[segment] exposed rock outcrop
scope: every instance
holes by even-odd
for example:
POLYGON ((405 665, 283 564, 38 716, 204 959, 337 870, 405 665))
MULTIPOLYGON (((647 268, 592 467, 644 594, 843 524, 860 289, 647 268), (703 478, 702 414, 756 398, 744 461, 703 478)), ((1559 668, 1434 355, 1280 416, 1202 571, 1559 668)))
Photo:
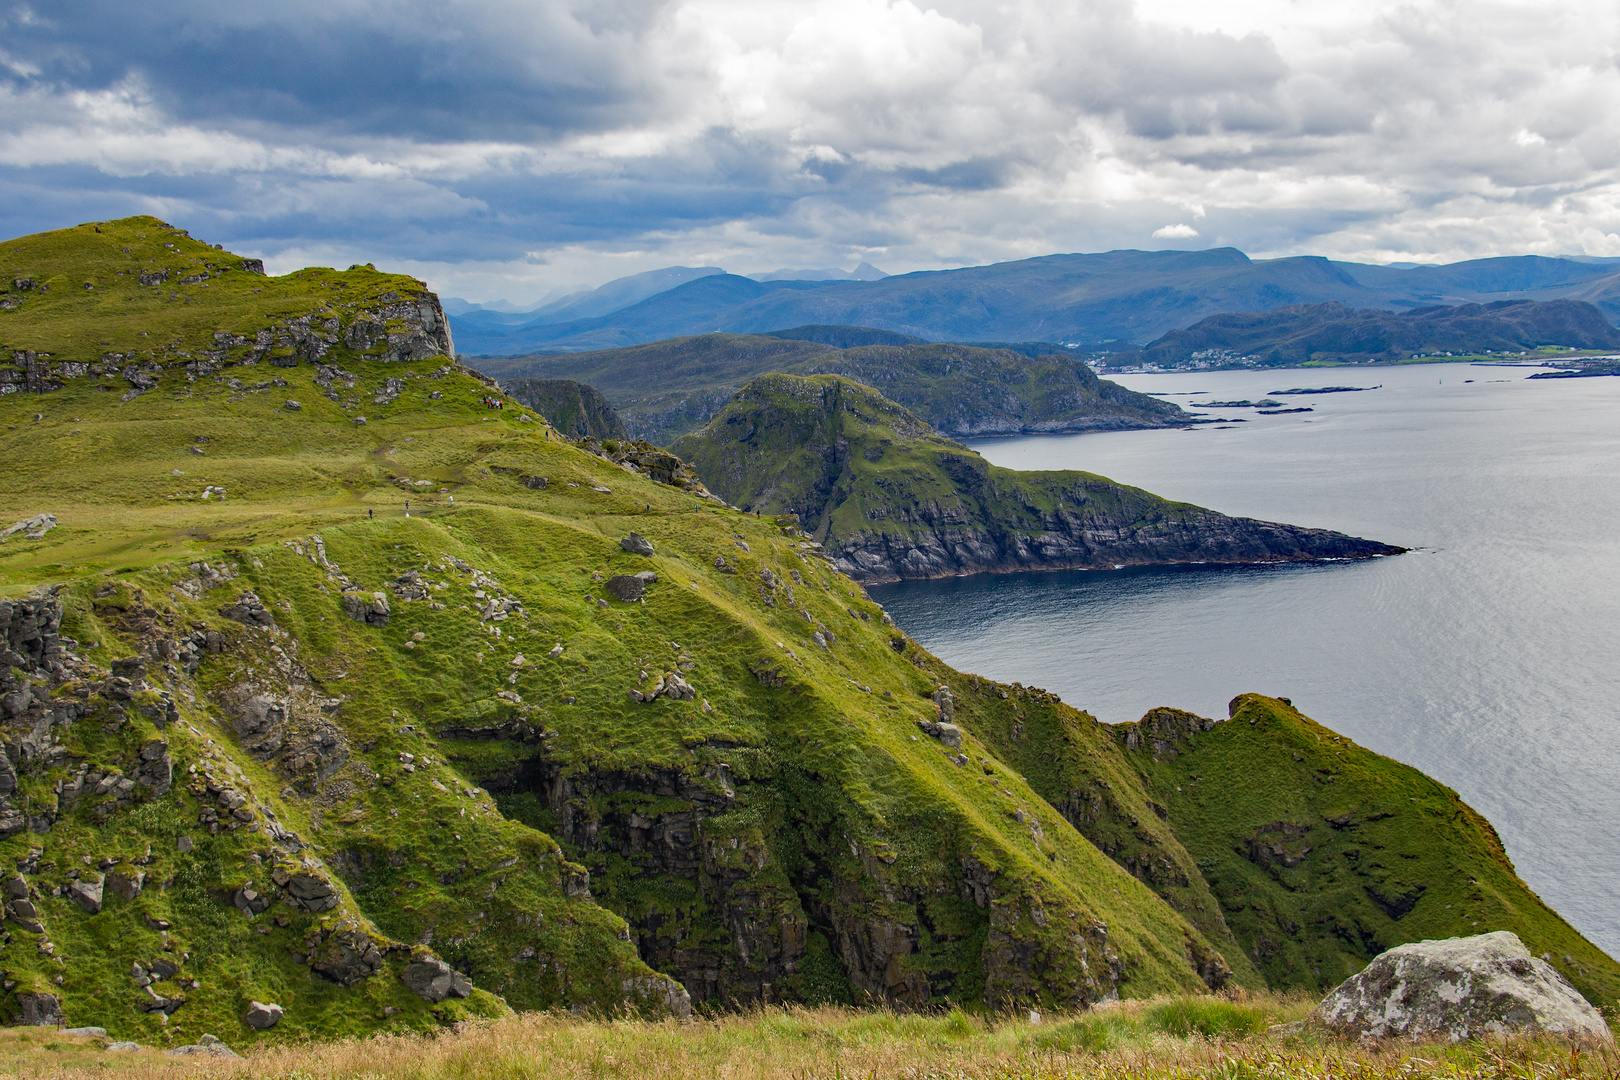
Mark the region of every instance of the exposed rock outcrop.
POLYGON ((614 408, 602 394, 590 385, 566 379, 517 378, 503 383, 502 388, 507 394, 544 417, 558 432, 572 439, 629 440, 630 435, 614 408))

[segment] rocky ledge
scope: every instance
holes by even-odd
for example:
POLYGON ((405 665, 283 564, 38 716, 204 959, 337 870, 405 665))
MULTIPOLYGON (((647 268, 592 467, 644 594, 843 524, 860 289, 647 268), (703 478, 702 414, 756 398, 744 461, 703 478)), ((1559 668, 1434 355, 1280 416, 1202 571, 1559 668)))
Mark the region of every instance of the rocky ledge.
POLYGON ((1406 549, 1327 530, 1230 517, 1206 509, 1180 519, 1169 517, 1122 522, 1095 518, 1083 512, 1060 510, 1044 515, 1040 532, 1011 528, 993 520, 979 524, 941 520, 930 522, 925 508, 916 531, 869 530, 837 538, 828 550, 839 570, 866 584, 989 573, 1199 564, 1246 565, 1363 559, 1402 553, 1406 549))

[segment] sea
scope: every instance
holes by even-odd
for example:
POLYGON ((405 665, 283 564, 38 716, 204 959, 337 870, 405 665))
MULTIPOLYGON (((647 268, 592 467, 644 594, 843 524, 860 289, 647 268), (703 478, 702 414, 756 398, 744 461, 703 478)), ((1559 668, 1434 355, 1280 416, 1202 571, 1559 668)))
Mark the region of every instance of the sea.
POLYGON ((909 634, 958 669, 1048 689, 1107 723, 1127 722, 1162 704, 1224 719, 1230 698, 1247 691, 1287 697, 1304 713, 1373 750, 1416 767, 1456 790, 1495 825, 1522 879, 1610 956, 1620 956, 1620 377, 1532 380, 1533 368, 1444 364, 1400 367, 1126 375, 1116 381, 1232 423, 1182 429, 987 440, 972 445, 992 463, 1014 469, 1077 469, 1234 515, 1327 528, 1411 548, 1408 554, 1359 562, 1240 568, 1208 566, 984 575, 874 587, 871 593, 909 634), (1266 397, 1306 411, 1271 415, 1208 404, 1266 397), (1359 392, 1276 394, 1329 386, 1364 387, 1359 392))

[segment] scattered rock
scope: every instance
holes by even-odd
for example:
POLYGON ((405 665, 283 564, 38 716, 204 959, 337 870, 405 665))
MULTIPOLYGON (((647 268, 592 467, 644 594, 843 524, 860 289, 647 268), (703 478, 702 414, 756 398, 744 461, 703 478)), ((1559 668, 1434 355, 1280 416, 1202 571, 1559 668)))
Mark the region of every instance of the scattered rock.
POLYGON ((253 590, 245 590, 235 603, 220 608, 220 615, 249 626, 269 627, 274 625, 274 619, 253 590))
POLYGON ((383 957, 375 942, 365 933, 351 925, 326 935, 309 954, 309 966, 318 974, 343 986, 350 986, 376 974, 383 967, 383 957))
POLYGON ((962 733, 960 728, 951 723, 928 721, 917 721, 917 725, 923 733, 939 740, 942 745, 952 749, 959 749, 962 741, 962 733))
POLYGON ((111 1043, 105 1048, 107 1052, 134 1052, 141 1050, 141 1044, 131 1041, 119 1041, 111 1043))
POLYGON ((470 982, 437 957, 425 955, 417 958, 402 971, 399 978, 412 991, 430 1003, 437 1004, 449 996, 468 998, 473 990, 470 982))
POLYGON ((951 691, 948 686, 941 685, 934 692, 932 699, 939 712, 939 721, 943 723, 952 723, 954 719, 954 699, 951 691))
POLYGON ((657 582, 657 573, 650 571, 643 571, 633 575, 621 575, 610 578, 604 583, 604 589, 616 598, 625 602, 635 602, 642 598, 647 586, 657 582))
POLYGON ((302 407, 300 402, 294 399, 287 399, 285 402, 285 408, 290 411, 300 411, 302 407))
POLYGON ((282 1017, 284 1012, 283 1007, 275 1003, 263 1003, 256 1001, 250 1001, 250 1005, 244 1017, 244 1024, 256 1030, 267 1030, 274 1027, 282 1017))
POLYGON ((109 1034, 105 1028, 97 1026, 86 1026, 64 1029, 62 1034, 70 1036, 87 1037, 96 1037, 105 1038, 109 1034))
POLYGON ((1370 1039, 1385 1038, 1462 1040, 1516 1032, 1537 1031, 1613 1042, 1613 1037, 1598 1012, 1546 961, 1533 957, 1516 935, 1506 930, 1469 937, 1413 942, 1387 950, 1329 994, 1317 1008, 1314 1017, 1334 1034, 1370 1039))
POLYGON ((0 543, 19 532, 23 532, 26 539, 34 540, 41 539, 58 524, 56 516, 48 513, 42 513, 30 518, 19 521, 0 531, 0 543))
POLYGON ((548 653, 549 658, 554 660, 560 658, 564 651, 563 645, 558 642, 548 653))
POLYGON ((649 557, 654 555, 655 549, 650 542, 635 532, 631 533, 620 541, 620 548, 629 553, 649 557))

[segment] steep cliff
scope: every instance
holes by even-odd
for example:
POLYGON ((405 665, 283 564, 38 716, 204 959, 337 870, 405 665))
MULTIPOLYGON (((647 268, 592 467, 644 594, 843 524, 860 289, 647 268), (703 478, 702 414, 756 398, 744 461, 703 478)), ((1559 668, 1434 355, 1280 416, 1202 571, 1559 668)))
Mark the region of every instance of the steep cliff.
POLYGON ((541 415, 559 433, 574 439, 594 438, 600 440, 628 440, 630 435, 613 407, 598 390, 586 384, 566 379, 530 379, 520 378, 507 381, 501 388, 514 399, 541 415))
POLYGON ((840 377, 772 375, 751 381, 702 431, 677 441, 674 451, 691 462, 710 488, 737 506, 774 513, 795 511, 809 534, 824 544, 841 570, 860 581, 873 582, 987 572, 1204 562, 1238 564, 1369 557, 1397 553, 1399 548, 1328 531, 1231 517, 1184 503, 1174 503, 1092 474, 1076 472, 1016 472, 991 466, 976 453, 937 434, 922 420, 872 389, 840 377))

